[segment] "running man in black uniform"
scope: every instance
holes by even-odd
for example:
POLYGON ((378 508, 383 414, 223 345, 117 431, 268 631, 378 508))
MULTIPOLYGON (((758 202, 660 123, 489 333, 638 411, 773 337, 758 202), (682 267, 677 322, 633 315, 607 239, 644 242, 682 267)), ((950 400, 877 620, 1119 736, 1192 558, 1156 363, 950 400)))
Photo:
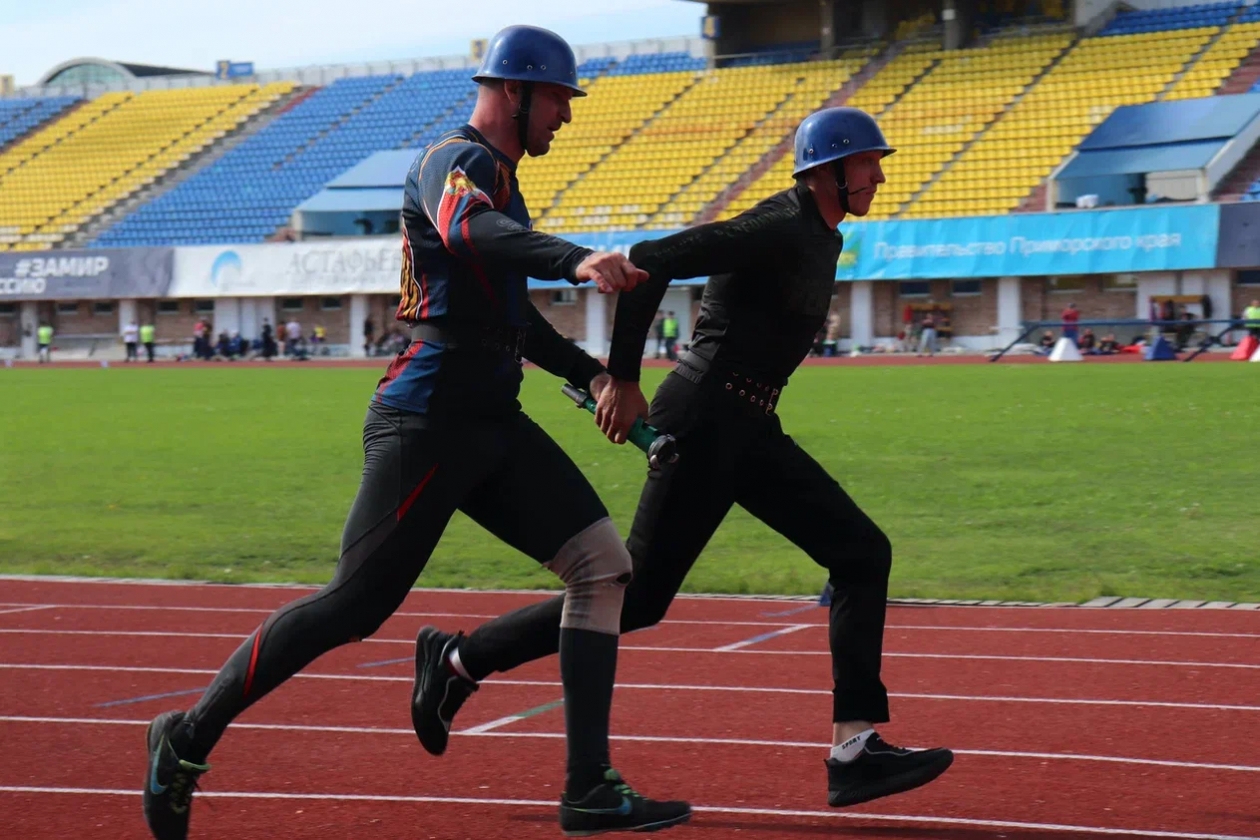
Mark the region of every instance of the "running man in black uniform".
MULTIPOLYGON (((363 479, 343 532, 340 558, 331 584, 274 612, 233 654, 197 704, 187 712, 166 712, 150 724, 143 812, 158 840, 182 840, 187 834, 191 794, 212 749, 234 718, 328 650, 370 636, 403 603, 456 509, 564 579, 567 597, 555 623, 535 629, 551 638, 543 645, 560 656, 568 739, 567 777, 559 818, 565 833, 662 828, 688 819, 688 804, 647 800, 628 787, 610 766, 608 731, 624 589, 631 577, 632 561, 597 494, 565 453, 520 410, 521 356, 576 385, 602 391, 609 381, 603 367, 553 330, 527 299, 527 277, 597 282, 602 291, 631 288, 647 276, 621 255, 594 252, 534 231, 514 173, 521 156, 546 154, 556 131, 571 119, 569 99, 580 91, 573 52, 558 35, 531 27, 510 27, 497 34, 475 79, 482 86, 471 123, 440 138, 413 164, 404 189, 402 298, 397 317, 411 326, 413 343, 391 363, 369 406, 364 431, 363 479)), ((416 689, 439 690, 432 672, 419 668, 416 689)))
MULTIPOLYGON (((733 505, 738 504, 792 541, 827 570, 835 591, 829 611, 833 678, 833 748, 827 760, 829 805, 846 806, 919 787, 940 775, 953 762, 950 750, 913 751, 890 746, 872 728, 889 720, 888 695, 879 675, 891 552, 890 541, 823 468, 782 431, 775 409, 788 378, 806 356, 828 313, 842 241, 836 227, 846 215, 865 216, 883 176, 880 160, 892 151, 873 119, 854 108, 833 108, 810 115, 797 130, 795 149, 795 185, 729 221, 700 226, 631 248, 630 260, 650 273, 649 281, 618 299, 608 370, 615 379, 600 397, 596 420, 613 442, 623 443, 634 418, 647 415, 654 426, 678 438, 678 464, 649 472, 627 544, 636 566, 623 609, 623 633, 660 622, 691 567, 733 505), (661 385, 649 410, 638 385, 644 342, 669 280, 709 275, 691 349, 661 385)), ((421 696, 418 736, 431 753, 443 752, 450 721, 479 679, 555 652, 554 637, 540 630, 557 626, 565 601, 561 596, 490 621, 463 638, 425 627, 420 636, 430 650, 443 652, 439 668, 450 678, 444 695, 421 696)))

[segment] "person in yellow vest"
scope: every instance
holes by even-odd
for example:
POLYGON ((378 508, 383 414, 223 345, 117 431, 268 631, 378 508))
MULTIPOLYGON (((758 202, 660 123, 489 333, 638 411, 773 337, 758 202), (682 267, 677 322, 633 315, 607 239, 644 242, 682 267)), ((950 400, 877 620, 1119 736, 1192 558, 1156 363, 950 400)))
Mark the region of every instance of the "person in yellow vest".
POLYGON ((51 345, 54 333, 53 327, 46 322, 42 322, 37 330, 38 352, 39 363, 51 362, 51 345))
POLYGON ((315 345, 315 354, 320 355, 326 355, 327 351, 325 347, 327 339, 327 329, 321 324, 316 326, 314 331, 315 345))
POLYGON ((671 361, 677 361, 677 345, 679 333, 679 326, 678 321, 673 311, 668 311, 663 323, 662 330, 666 346, 667 358, 671 361))
POLYGON ((139 328, 140 339, 146 351, 148 363, 154 363, 155 339, 155 326, 150 323, 145 323, 139 328))
POLYGON ((1243 315, 1246 328, 1251 336, 1260 341, 1260 299, 1254 299, 1244 311, 1243 315))

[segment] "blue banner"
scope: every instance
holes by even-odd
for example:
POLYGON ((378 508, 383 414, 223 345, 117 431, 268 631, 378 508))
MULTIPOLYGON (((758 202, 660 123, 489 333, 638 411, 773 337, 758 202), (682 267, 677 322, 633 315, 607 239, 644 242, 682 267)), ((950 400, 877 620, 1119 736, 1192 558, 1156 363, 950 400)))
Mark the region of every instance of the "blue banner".
POLYGON ((1220 205, 1210 204, 945 219, 841 223, 846 245, 837 267, 837 280, 919 279, 1088 274, 1213 268, 1216 263, 1220 205))

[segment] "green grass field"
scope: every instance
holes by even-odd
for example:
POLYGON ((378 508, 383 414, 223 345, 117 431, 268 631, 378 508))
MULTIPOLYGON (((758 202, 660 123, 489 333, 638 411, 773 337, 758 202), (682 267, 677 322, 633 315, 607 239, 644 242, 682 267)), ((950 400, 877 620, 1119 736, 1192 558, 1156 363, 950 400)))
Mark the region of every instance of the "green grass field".
MULTIPOLYGON (((805 368, 794 378, 781 407, 785 428, 836 476, 893 538, 893 596, 1079 601, 1106 594, 1260 601, 1260 450, 1260 365, 1197 364, 805 368)), ((361 466, 360 429, 377 370, 275 368, 0 370, 0 572, 160 577, 238 581, 325 582, 334 567, 342 521, 355 493, 361 466)), ((820 589, 825 575, 793 546, 739 510, 726 523, 688 581, 690 591, 809 594, 820 589)), ((606 444, 590 422, 558 393, 558 380, 531 371, 522 397, 527 409, 572 454, 602 494, 624 534, 646 470, 639 451, 606 444)), ((551 576, 460 517, 441 543, 420 583, 431 586, 538 587, 555 585, 551 576)), ((664 372, 648 370, 645 385, 655 386, 664 372)))

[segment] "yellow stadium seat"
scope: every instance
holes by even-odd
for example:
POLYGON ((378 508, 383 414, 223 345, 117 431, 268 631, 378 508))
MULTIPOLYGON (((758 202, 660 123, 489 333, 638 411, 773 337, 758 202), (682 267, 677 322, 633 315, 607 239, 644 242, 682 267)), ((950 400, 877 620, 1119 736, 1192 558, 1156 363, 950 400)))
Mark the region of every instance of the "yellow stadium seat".
POLYGON ((191 157, 295 86, 286 82, 261 87, 252 84, 103 94, 19 142, 0 155, 0 227, 17 226, 24 238, 12 248, 46 247, 46 243, 61 241, 93 217, 191 157))

